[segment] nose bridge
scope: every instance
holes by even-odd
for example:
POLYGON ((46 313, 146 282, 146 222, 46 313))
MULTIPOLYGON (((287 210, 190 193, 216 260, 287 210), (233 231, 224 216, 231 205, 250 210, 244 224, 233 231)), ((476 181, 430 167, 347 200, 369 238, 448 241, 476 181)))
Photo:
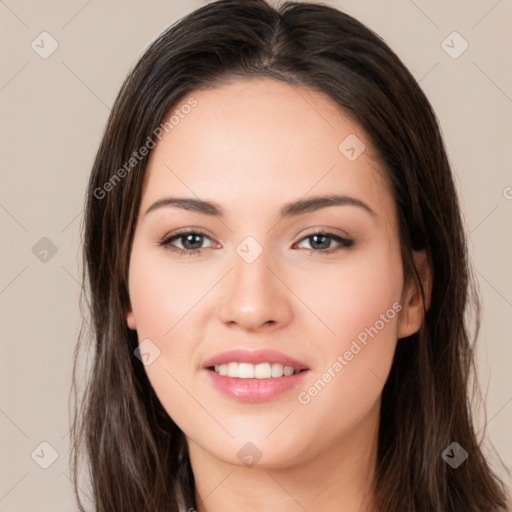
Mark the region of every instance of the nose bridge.
POLYGON ((270 250, 264 248, 250 236, 236 247, 236 254, 233 258, 234 271, 233 280, 232 297, 238 296, 238 300, 244 301, 248 304, 255 301, 261 301, 265 300, 265 295, 267 300, 279 293, 272 272, 267 268, 272 266, 270 250))
POLYGON ((271 250, 265 250, 253 237, 248 237, 236 247, 232 262, 233 270, 222 298, 219 311, 221 319, 225 322, 235 322, 247 328, 257 328, 268 323, 280 323, 286 321, 291 313, 283 284, 276 278, 271 250))

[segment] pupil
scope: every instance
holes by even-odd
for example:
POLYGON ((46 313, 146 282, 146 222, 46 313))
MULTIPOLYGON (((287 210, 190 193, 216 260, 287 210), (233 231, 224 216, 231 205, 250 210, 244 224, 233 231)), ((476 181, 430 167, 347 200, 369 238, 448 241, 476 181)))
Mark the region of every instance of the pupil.
POLYGON ((184 236, 185 240, 185 244, 184 245, 185 249, 189 249, 190 250, 199 248, 197 247, 188 247, 186 246, 190 241, 193 246, 194 242, 190 240, 196 237, 196 241, 195 243, 199 245, 200 247, 201 243, 202 235, 191 234, 184 236), (197 240, 198 238, 199 240, 198 242, 197 240))
MULTIPOLYGON (((313 235, 314 244, 316 244, 318 238, 323 238, 324 240, 330 238, 325 235, 313 235)), ((324 246, 319 248, 327 248, 329 247, 329 243, 327 242, 326 244, 324 241, 323 245, 322 243, 319 244, 324 246)))

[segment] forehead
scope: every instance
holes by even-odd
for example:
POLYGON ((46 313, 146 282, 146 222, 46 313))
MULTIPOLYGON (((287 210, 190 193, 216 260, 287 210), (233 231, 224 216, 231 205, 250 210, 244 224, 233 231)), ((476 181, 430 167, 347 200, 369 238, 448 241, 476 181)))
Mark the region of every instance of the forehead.
POLYGON ((329 97, 321 93, 268 78, 262 79, 240 80, 215 88, 193 92, 173 108, 165 120, 173 116, 173 126, 152 151, 146 171, 141 210, 145 210, 151 203, 168 194, 209 199, 232 208, 260 208, 264 199, 266 209, 278 210, 283 203, 308 195, 316 195, 334 192, 352 195, 373 204, 374 209, 391 210, 391 199, 382 171, 365 134, 329 97), (183 108, 192 98, 196 101, 194 108, 183 108))

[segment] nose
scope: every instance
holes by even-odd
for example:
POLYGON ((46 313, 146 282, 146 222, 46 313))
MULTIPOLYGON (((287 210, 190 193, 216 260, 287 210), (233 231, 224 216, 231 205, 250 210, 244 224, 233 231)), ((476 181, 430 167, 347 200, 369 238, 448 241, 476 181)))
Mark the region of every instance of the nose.
POLYGON ((277 265, 273 263, 266 250, 257 259, 250 263, 246 261, 237 254, 234 254, 233 261, 234 267, 225 280, 218 309, 218 316, 223 323, 231 327, 237 326, 241 329, 248 331, 271 330, 278 329, 289 323, 293 315, 291 300, 292 293, 286 286, 284 276, 281 276, 277 265))

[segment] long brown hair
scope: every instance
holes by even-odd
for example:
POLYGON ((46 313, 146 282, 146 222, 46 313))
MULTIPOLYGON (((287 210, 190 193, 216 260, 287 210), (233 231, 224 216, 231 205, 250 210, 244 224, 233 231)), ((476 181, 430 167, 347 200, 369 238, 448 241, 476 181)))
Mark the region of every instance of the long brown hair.
POLYGON ((319 3, 287 2, 277 8, 261 0, 220 0, 197 9, 170 27, 153 42, 128 75, 115 102, 91 171, 86 198, 83 239, 83 293, 81 303, 84 319, 75 354, 72 390, 76 399, 73 412, 71 461, 77 501, 82 512, 83 493, 79 485, 81 460, 87 459, 96 512, 133 511, 178 511, 181 498, 185 509, 194 506, 194 480, 183 433, 168 415, 152 389, 140 360, 133 354, 138 345, 137 335, 126 326, 126 313, 129 303, 127 280, 130 252, 148 154, 141 157, 139 152, 177 104, 197 90, 208 89, 239 78, 272 77, 290 84, 325 93, 364 130, 386 171, 398 211, 400 239, 405 278, 420 280, 412 261, 412 250, 426 249, 433 273, 432 301, 419 332, 398 342, 391 371, 383 390, 374 489, 378 512, 493 512, 507 509, 506 487, 492 471, 483 454, 475 430, 470 398, 482 400, 476 377, 473 340, 479 333, 479 299, 467 255, 466 238, 451 170, 434 111, 412 75, 380 37, 346 13, 319 3), (468 453, 468 461, 453 469, 441 455, 455 441, 468 453), (87 348, 90 363, 87 382, 79 381, 80 353, 87 348), (464 319, 468 311, 476 321, 473 336, 464 319))

